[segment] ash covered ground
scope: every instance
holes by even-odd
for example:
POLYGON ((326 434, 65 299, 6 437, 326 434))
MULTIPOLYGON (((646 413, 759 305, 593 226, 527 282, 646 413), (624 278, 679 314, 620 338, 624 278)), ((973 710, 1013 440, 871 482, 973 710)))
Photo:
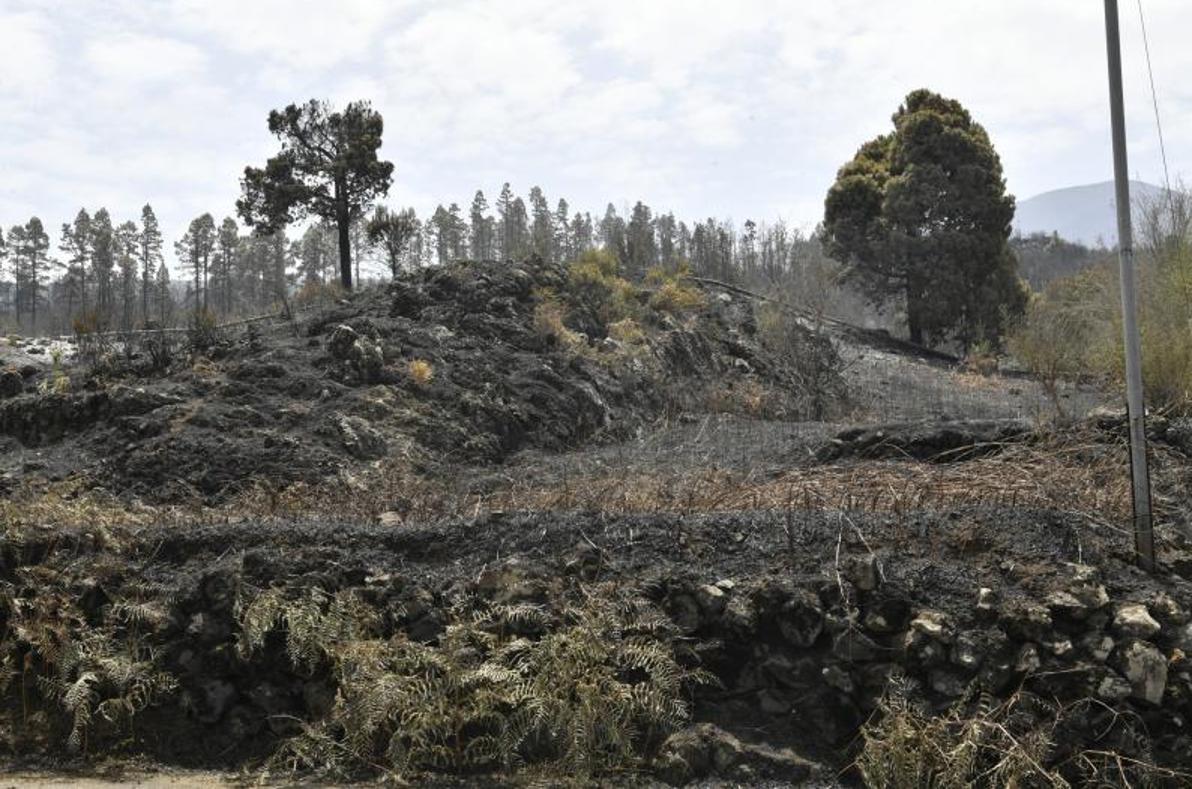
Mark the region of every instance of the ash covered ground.
POLYGON ((745 294, 709 286, 685 309, 662 308, 646 289, 632 296, 633 330, 613 329, 597 303, 570 292, 565 270, 530 264, 463 264, 410 274, 397 283, 269 325, 180 339, 164 353, 139 344, 85 357, 31 341, 0 347, 7 396, 0 403, 0 514, 0 627, 5 699, 1 746, 25 776, 123 763, 338 783, 386 776, 459 782, 548 780, 786 785, 879 782, 918 741, 966 748, 992 781, 1185 785, 1192 770, 1192 555, 1186 535, 1192 427, 1153 419, 1153 475, 1160 520, 1160 570, 1148 575, 1133 565, 1123 424, 1093 389, 1066 387, 1060 423, 1038 384, 1021 376, 983 376, 879 335, 776 314, 745 294))

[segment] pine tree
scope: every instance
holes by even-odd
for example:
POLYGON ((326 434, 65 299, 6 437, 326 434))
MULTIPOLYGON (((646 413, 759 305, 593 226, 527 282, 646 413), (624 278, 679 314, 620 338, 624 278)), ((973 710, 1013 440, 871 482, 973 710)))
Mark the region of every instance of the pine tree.
POLYGON ((498 228, 497 246, 502 261, 511 260, 514 254, 514 198, 510 185, 507 181, 503 186, 496 205, 498 228))
POLYGON ((553 219, 554 235, 553 243, 554 253, 554 262, 566 262, 574 259, 576 255, 572 242, 569 225, 569 205, 565 199, 560 198, 557 205, 553 219))
POLYGON ((3 309, 4 305, 3 299, 5 290, 4 273, 5 266, 9 256, 9 252, 3 228, 0 228, 0 309, 3 309))
POLYGON ((148 323, 150 312, 150 296, 153 289, 156 270, 163 261, 163 238, 158 221, 151 205, 147 204, 142 208, 141 227, 138 240, 141 283, 142 321, 148 323))
POLYGON ((38 325, 38 307, 42 302, 42 293, 51 262, 48 256, 50 242, 40 218, 34 216, 23 226, 14 226, 9 235, 14 285, 14 295, 18 323, 25 307, 29 313, 31 330, 36 333, 38 325))
POLYGON ((546 198, 540 187, 534 185, 529 194, 531 223, 530 230, 530 252, 547 261, 554 261, 554 233, 553 217, 546 198))
POLYGON ((462 216, 461 206, 454 202, 449 205, 447 211, 449 218, 449 233, 448 246, 449 254, 452 260, 461 260, 467 256, 468 225, 462 216))
POLYGON ((757 235, 757 224, 751 219, 747 219, 740 240, 740 267, 747 278, 751 278, 756 275, 758 266, 757 235))
POLYGON ((136 300, 136 289, 138 278, 137 266, 138 262, 139 238, 138 228, 134 222, 129 221, 120 224, 114 231, 114 247, 119 278, 119 289, 121 308, 121 328, 126 331, 132 328, 133 316, 136 300))
POLYGON ((510 254, 513 259, 522 259, 528 254, 530 247, 528 217, 525 202, 518 196, 513 202, 510 209, 510 223, 509 227, 510 239, 510 254))
POLYGON ((88 305, 86 284, 88 265, 91 259, 92 247, 91 217, 85 209, 80 209, 73 223, 66 223, 62 225, 59 249, 67 256, 65 261, 67 276, 68 313, 73 315, 75 298, 79 299, 82 310, 86 313, 88 305))
POLYGON ((214 252, 210 285, 214 291, 217 308, 224 314, 231 314, 234 308, 233 297, 234 280, 236 269, 236 259, 240 249, 240 228, 233 217, 225 217, 220 224, 216 239, 216 247, 214 252))
POLYGON ((413 207, 395 213, 382 206, 378 206, 368 224, 368 234, 371 241, 381 249, 389 266, 392 277, 396 278, 401 270, 403 260, 417 231, 417 221, 413 207))
POLYGON ((170 291, 170 279, 168 269, 163 260, 158 267, 155 279, 156 302, 159 325, 163 327, 167 325, 169 317, 172 313, 173 306, 170 291))
POLYGON ((436 208, 430 219, 430 224, 435 240, 435 257, 438 265, 444 265, 449 261, 450 255, 451 218, 446 209, 440 204, 436 208))
POLYGON ((677 234, 676 221, 672 212, 658 216, 655 222, 655 229, 659 262, 665 266, 673 266, 677 259, 675 246, 677 234))
POLYGON ((997 340, 1007 321, 1024 309, 1028 293, 1016 274, 1017 261, 1008 244, 1015 205, 1013 197, 1007 193, 1000 159, 986 131, 960 103, 923 89, 910 93, 892 118, 893 130, 863 144, 851 160, 841 167, 825 201, 825 242, 830 255, 846 266, 846 274, 878 305, 895 299, 905 307, 908 333, 913 343, 923 343, 953 337, 966 346, 976 340, 997 340))
POLYGON ((616 257, 620 265, 625 266, 627 259, 626 230, 624 220, 618 216, 613 203, 608 203, 605 214, 600 224, 600 238, 601 246, 616 257))
MULTIPOLYGON (((316 283, 320 284, 328 282, 335 253, 334 244, 334 233, 325 223, 312 223, 307 229, 299 242, 298 267, 299 276, 304 284, 316 283)), ((378 207, 378 211, 385 209, 378 207)))
POLYGON ((627 263, 626 267, 627 275, 631 280, 640 280, 648 269, 656 265, 657 253, 651 210, 639 200, 633 207, 626 234, 627 263))
POLYGON ((269 115, 269 130, 282 141, 281 151, 269 160, 264 168, 246 167, 237 209, 246 223, 266 235, 282 229, 294 219, 311 214, 335 223, 338 235, 341 283, 349 291, 352 287, 351 226, 376 199, 386 194, 392 180, 393 164, 377 158, 383 130, 383 118, 365 101, 349 103, 343 112, 334 111, 324 102, 312 100, 302 106, 290 105, 269 115))
POLYGON ((196 318, 208 309, 208 296, 207 289, 210 263, 215 245, 216 233, 214 220, 211 214, 205 213, 191 221, 186 235, 175 244, 176 253, 183 267, 191 272, 193 279, 193 305, 196 318))
POLYGON ((112 275, 115 263, 114 253, 113 228, 110 216, 106 208, 100 208, 94 215, 90 224, 91 240, 91 267, 96 290, 95 306, 96 328, 106 328, 110 323, 112 307, 112 275))
POLYGON ((470 246, 471 256, 475 261, 486 260, 493 258, 492 219, 487 215, 488 205, 482 190, 477 190, 471 205, 470 214, 470 223, 471 229, 470 246))

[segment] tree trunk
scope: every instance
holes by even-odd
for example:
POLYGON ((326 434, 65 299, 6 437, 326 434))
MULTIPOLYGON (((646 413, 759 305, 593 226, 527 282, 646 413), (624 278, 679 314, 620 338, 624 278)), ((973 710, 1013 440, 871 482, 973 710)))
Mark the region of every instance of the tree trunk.
POLYGON ((337 228, 340 265, 341 284, 345 290, 350 291, 353 286, 353 277, 351 253, 350 226, 350 215, 346 191, 346 183, 337 178, 335 185, 336 224, 337 228))
POLYGON ((910 342, 919 345, 924 345, 924 340, 921 309, 922 310, 921 296, 914 277, 908 277, 906 292, 906 306, 908 331, 910 342))

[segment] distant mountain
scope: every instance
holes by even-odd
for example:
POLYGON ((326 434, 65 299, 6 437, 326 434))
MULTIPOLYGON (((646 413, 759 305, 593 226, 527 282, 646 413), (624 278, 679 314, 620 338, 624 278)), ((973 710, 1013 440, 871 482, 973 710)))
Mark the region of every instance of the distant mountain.
MULTIPOLYGON (((1039 232, 1050 234, 1056 232, 1064 239, 1094 246, 1100 241, 1107 247, 1115 246, 1117 237, 1116 202, 1113 181, 1054 190, 1018 202, 1013 228, 1023 235, 1039 232)), ((1164 190, 1160 187, 1140 181, 1131 181, 1131 198, 1137 209, 1139 202, 1145 202, 1163 196, 1164 190)))

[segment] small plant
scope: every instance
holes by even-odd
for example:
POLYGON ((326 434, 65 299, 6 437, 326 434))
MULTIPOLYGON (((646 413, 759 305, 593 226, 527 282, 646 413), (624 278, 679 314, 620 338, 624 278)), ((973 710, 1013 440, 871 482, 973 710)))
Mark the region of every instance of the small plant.
POLYGON ((703 307, 706 303, 703 293, 690 283, 691 272, 689 264, 683 259, 672 267, 655 266, 646 273, 645 280, 646 285, 656 288, 650 298, 650 306, 657 311, 668 313, 675 316, 697 310, 703 307))
POLYGON ((681 283, 675 280, 670 280, 663 283, 650 298, 650 306, 656 310, 674 315, 692 312, 704 306, 705 302, 703 295, 699 290, 681 283))
POLYGON ((434 377, 434 372, 433 365, 429 361, 422 359, 413 359, 408 362, 407 367, 407 374, 411 381, 418 387, 425 387, 430 384, 434 377))
POLYGON ((163 331, 158 330, 146 336, 143 342, 143 346, 149 358, 151 369, 158 371, 163 371, 168 369, 174 359, 174 344, 170 336, 163 331))
POLYGON ((633 286, 620 276, 620 263, 613 254, 605 250, 587 250, 568 266, 567 293, 599 323, 604 326, 634 315, 639 311, 633 286))
POLYGON ((538 300, 534 312, 534 328, 539 337, 567 349, 578 349, 584 344, 581 336, 565 326, 566 307, 560 298, 553 291, 541 290, 535 294, 538 300))
POLYGON ((215 346, 220 338, 218 322, 215 313, 208 309, 197 309, 194 314, 188 334, 188 341, 191 349, 200 352, 208 350, 215 346))
POLYGON ((107 342, 102 330, 103 326, 97 312, 88 310, 72 320, 72 328, 77 341, 79 357, 93 362, 98 360, 107 349, 107 342))
POLYGON ((42 380, 39 386, 40 392, 44 394, 63 394, 69 390, 70 380, 63 367, 63 350, 59 347, 55 347, 50 350, 51 364, 51 369, 48 377, 42 380))
POLYGON ((971 345, 965 355, 963 362, 963 366, 966 371, 979 375, 988 377, 996 374, 998 370, 998 360, 996 350, 991 342, 985 338, 971 345))
POLYGON ((631 318, 626 318, 608 325, 608 336, 617 341, 629 345, 640 345, 646 342, 646 336, 639 324, 631 318))

